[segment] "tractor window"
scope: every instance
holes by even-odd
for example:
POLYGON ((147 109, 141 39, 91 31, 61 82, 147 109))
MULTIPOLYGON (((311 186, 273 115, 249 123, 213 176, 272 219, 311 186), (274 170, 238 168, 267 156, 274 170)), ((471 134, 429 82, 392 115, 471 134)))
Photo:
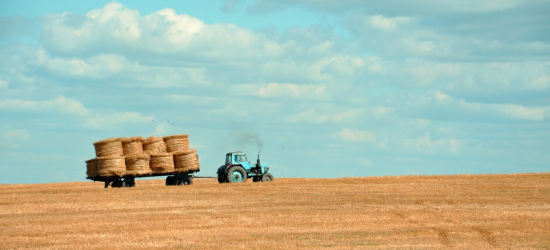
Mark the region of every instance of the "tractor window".
POLYGON ((241 155, 240 158, 240 162, 248 162, 246 155, 241 155))
POLYGON ((226 160, 225 164, 227 165, 231 164, 231 155, 226 155, 226 160))
POLYGON ((240 156, 236 155, 234 157, 234 162, 239 162, 239 157, 240 156))

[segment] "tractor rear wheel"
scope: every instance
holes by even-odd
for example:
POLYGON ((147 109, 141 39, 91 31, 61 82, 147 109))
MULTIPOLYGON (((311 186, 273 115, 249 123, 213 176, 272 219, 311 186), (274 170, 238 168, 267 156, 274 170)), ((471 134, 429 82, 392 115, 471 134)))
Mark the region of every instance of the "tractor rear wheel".
POLYGON ((273 175, 269 174, 271 173, 267 173, 263 175, 261 181, 264 182, 270 182, 274 180, 273 175))
POLYGON ((231 167, 228 172, 227 177, 227 182, 232 183, 237 183, 242 182, 242 183, 246 182, 247 178, 247 176, 246 172, 243 167, 237 166, 235 167, 231 167))

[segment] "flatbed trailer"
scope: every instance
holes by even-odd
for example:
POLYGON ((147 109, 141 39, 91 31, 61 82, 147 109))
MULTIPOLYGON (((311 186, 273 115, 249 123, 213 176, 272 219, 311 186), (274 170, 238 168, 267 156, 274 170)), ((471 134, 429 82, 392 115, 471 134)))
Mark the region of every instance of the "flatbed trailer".
MULTIPOLYGON (((112 187, 135 187, 135 178, 153 177, 160 176, 167 176, 166 183, 167 186, 172 185, 193 185, 194 174, 201 170, 193 170, 186 172, 175 171, 160 173, 155 173, 140 175, 134 175, 112 176, 94 176, 85 178, 95 181, 105 182, 105 188, 112 187)), ((198 177, 201 178, 216 178, 214 177, 198 177)))

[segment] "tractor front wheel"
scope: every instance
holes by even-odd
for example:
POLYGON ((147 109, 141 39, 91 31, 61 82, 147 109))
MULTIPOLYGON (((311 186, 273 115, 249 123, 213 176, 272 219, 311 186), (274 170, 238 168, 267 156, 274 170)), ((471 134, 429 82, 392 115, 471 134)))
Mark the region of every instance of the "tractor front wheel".
POLYGON ((227 177, 227 182, 232 183, 237 183, 242 182, 242 183, 246 182, 247 178, 247 175, 245 170, 241 167, 231 167, 228 172, 227 177))
POLYGON ((269 174, 271 173, 267 173, 263 175, 261 181, 264 182, 270 182, 274 180, 273 175, 269 174))

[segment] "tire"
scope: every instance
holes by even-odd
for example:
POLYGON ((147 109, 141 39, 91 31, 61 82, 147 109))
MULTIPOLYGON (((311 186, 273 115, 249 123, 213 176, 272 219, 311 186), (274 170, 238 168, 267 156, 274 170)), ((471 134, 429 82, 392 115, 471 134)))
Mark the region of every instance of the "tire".
POLYGON ((219 175, 218 180, 219 184, 225 183, 227 179, 224 177, 220 177, 219 175))
POLYGON ((232 183, 245 183, 247 179, 247 175, 245 169, 239 166, 235 166, 237 167, 231 167, 228 172, 227 177, 227 182, 232 183))
POLYGON ((253 178, 253 182, 260 182, 261 181, 261 177, 259 176, 254 176, 253 178))
POLYGON ((193 178, 188 178, 185 182, 184 180, 184 185, 193 185, 193 178))
POLYGON ((273 175, 269 174, 271 173, 267 173, 263 175, 261 181, 264 182, 270 182, 274 180, 273 175))
POLYGON ((166 186, 174 185, 175 184, 174 181, 174 177, 172 176, 168 176, 166 179, 166 186))
POLYGON ((193 178, 188 178, 186 179, 181 179, 179 185, 193 185, 193 178))
POLYGON ((116 187, 118 188, 123 187, 123 183, 124 184, 122 180, 115 180, 111 185, 111 187, 116 187))

